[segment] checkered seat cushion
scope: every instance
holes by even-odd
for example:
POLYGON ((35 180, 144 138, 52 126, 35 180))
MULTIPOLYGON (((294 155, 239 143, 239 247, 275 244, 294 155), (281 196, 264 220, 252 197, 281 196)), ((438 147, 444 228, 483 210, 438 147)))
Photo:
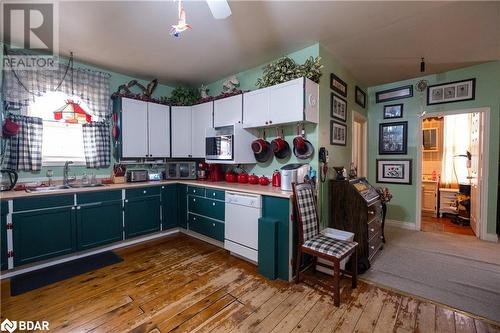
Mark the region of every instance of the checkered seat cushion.
POLYGON ((322 253, 328 255, 341 259, 340 258, 344 255, 356 247, 357 243, 355 242, 334 239, 320 234, 317 236, 304 242, 303 247, 322 253))

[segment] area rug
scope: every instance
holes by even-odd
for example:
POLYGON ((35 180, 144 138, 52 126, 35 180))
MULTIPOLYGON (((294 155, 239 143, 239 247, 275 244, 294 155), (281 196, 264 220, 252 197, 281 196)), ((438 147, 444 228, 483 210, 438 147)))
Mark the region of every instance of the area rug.
POLYGON ((500 244, 478 240, 474 237, 447 233, 421 232, 388 227, 386 231, 386 243, 381 253, 372 264, 372 268, 360 277, 366 280, 424 298, 495 321, 500 323, 500 244))

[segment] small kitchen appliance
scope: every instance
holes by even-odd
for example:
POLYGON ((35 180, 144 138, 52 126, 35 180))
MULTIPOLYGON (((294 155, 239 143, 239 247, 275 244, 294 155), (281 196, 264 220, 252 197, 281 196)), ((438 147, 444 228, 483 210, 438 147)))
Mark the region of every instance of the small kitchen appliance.
POLYGON ((257 137, 249 131, 243 128, 241 124, 234 124, 236 125, 212 128, 206 129, 206 155, 205 159, 209 163, 238 164, 255 163, 255 159, 251 147, 250 149, 252 141, 257 137))
POLYGON ((148 170, 128 170, 126 174, 127 182, 145 182, 149 180, 148 170))
POLYGON ((202 161, 198 163, 197 175, 197 179, 200 180, 207 180, 208 178, 209 166, 206 162, 202 161))
POLYGON ((212 182, 215 182, 224 181, 224 174, 222 170, 222 165, 218 164, 209 164, 208 175, 208 180, 212 182))
POLYGON ((12 190, 15 186, 17 182, 18 178, 18 175, 16 171, 12 169, 2 169, 1 172, 1 178, 0 191, 7 191, 12 190))
POLYGON ((165 166, 165 179, 169 180, 182 179, 196 179, 197 175, 196 168, 196 162, 192 161, 179 161, 177 162, 167 162, 165 166))
POLYGON ((300 183, 304 182, 304 178, 308 175, 309 168, 309 164, 292 163, 294 164, 287 164, 281 168, 281 190, 286 191, 292 191, 292 183, 300 183))
POLYGON ((272 178, 272 186, 275 187, 281 187, 281 174, 279 170, 275 170, 273 173, 272 178))

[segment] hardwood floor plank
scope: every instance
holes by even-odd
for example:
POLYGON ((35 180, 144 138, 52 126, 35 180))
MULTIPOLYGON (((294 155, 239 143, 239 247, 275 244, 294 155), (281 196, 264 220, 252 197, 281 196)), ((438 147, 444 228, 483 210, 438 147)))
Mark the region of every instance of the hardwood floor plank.
POLYGON ((316 292, 311 292, 294 307, 290 311, 279 323, 279 324, 271 331, 275 333, 282 332, 291 332, 302 319, 317 302, 322 295, 316 292))
POLYGON ((321 295, 320 299, 313 306, 294 328, 291 332, 296 333, 301 333, 312 332, 321 321, 330 313, 336 309, 333 303, 331 296, 327 295, 321 295))
POLYGON ((417 301, 409 297, 402 297, 401 303, 400 310, 399 309, 395 325, 395 332, 400 333, 407 333, 414 332, 415 328, 416 318, 418 303, 417 301))
POLYGON ((436 308, 434 304, 429 303, 420 301, 418 304, 417 309, 416 323, 415 332, 418 333, 434 333, 436 330, 436 308))
POLYGON ((455 319, 454 312, 446 308, 440 306, 436 306, 436 332, 445 332, 454 333, 455 331, 455 319))
POLYGON ((455 315, 455 325, 456 333, 476 333, 476 330, 473 318, 466 316, 460 313, 455 312, 454 317, 455 315))
POLYGON ((392 332, 394 328, 396 320, 402 297, 389 292, 388 295, 384 301, 383 300, 383 305, 373 332, 378 333, 392 332))
POLYGON ((388 296, 382 289, 375 288, 368 303, 364 309, 355 327, 354 332, 363 333, 373 332, 379 316, 382 309, 384 299, 388 296))
POLYGON ((477 333, 500 333, 500 325, 496 326, 486 322, 476 319, 473 321, 475 322, 475 326, 477 333))
POLYGON ((357 298, 350 303, 347 308, 344 314, 343 314, 334 330, 336 332, 342 333, 349 332, 353 332, 362 313, 364 309, 367 304, 368 300, 372 298, 373 289, 368 286, 361 286, 360 292, 357 298))

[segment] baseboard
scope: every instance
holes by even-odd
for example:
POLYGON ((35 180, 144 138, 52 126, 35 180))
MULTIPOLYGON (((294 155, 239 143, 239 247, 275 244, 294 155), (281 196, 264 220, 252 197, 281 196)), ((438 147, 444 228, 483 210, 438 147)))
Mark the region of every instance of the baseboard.
POLYGON ((484 240, 494 242, 498 242, 499 240, 498 235, 496 234, 488 233, 487 232, 485 237, 484 240))
POLYGON ((211 244, 219 247, 224 248, 224 243, 213 239, 198 233, 191 230, 183 229, 184 228, 179 228, 179 232, 183 233, 189 236, 193 237, 211 244))
POLYGON ((396 227, 409 230, 417 230, 416 224, 415 224, 411 222, 406 222, 395 220, 386 219, 385 221, 385 225, 393 227, 396 227))

